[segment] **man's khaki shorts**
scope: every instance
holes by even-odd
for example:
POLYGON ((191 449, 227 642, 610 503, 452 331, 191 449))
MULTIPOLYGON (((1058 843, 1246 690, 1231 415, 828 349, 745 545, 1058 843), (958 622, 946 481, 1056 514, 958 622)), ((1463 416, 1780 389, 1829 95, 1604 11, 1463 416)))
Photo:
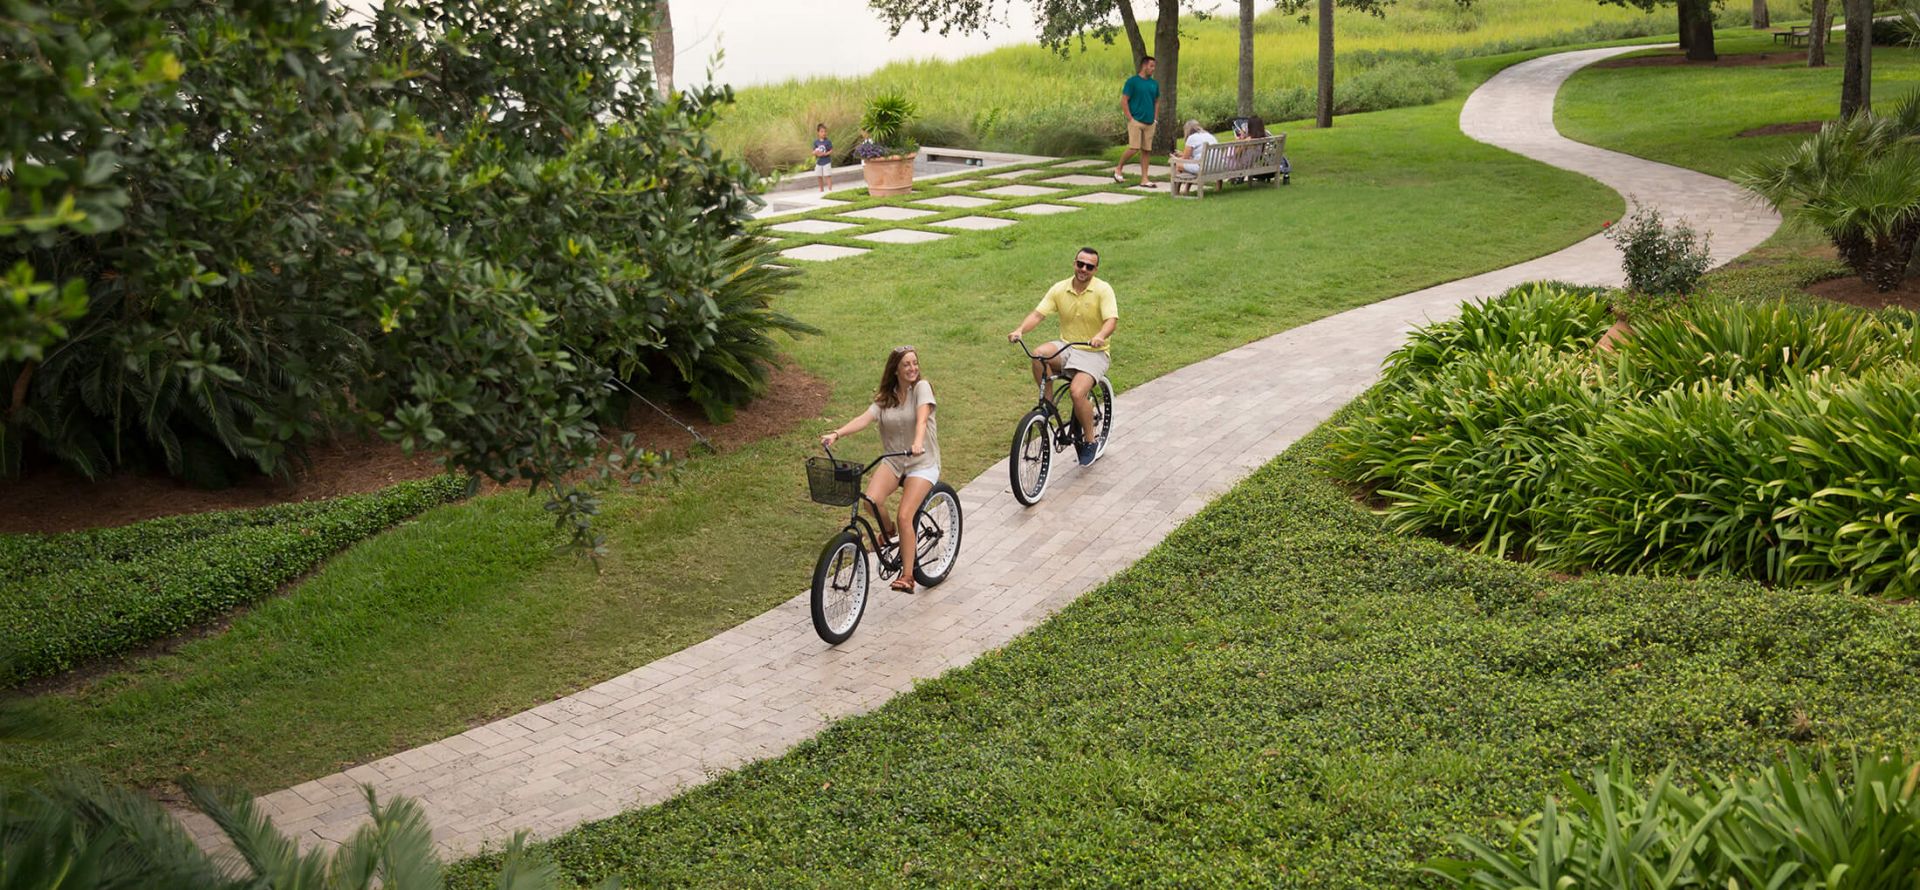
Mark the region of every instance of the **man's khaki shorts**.
POLYGON ((1155 124, 1143 123, 1130 119, 1127 126, 1128 136, 1127 147, 1144 151, 1149 150, 1153 137, 1155 124))

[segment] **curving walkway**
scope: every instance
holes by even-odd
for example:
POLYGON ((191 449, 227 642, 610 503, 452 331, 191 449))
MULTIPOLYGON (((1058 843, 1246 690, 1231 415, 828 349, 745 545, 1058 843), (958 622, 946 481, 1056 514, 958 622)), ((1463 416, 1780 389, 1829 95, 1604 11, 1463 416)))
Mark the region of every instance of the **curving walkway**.
MULTIPOLYGON (((964 557, 946 586, 911 597, 880 591, 855 637, 833 650, 813 636, 803 595, 702 643, 581 692, 465 733, 260 798, 261 810, 305 846, 338 844, 366 817, 358 784, 371 783, 383 796, 410 795, 422 804, 445 854, 467 855, 525 828, 540 837, 661 800, 730 768, 784 751, 837 719, 875 707, 922 679, 964 664, 1032 627, 1143 554, 1205 503, 1275 456, 1373 383, 1382 357, 1416 324, 1451 315, 1460 303, 1529 280, 1551 278, 1598 284, 1620 283, 1619 255, 1599 235, 1548 256, 1341 313, 1227 352, 1132 389, 1118 398, 1119 438, 1094 471, 1065 470, 1036 509, 1021 509, 1009 495, 1004 462, 963 488, 967 517, 964 557)), ((1722 180, 1568 141, 1552 128, 1553 100, 1560 83, 1582 66, 1639 46, 1552 55, 1510 68, 1480 87, 1465 104, 1460 127, 1473 138, 1592 177, 1711 233, 1717 260, 1736 257, 1769 236, 1779 221, 1722 180)), ((215 836, 205 819, 188 819, 203 844, 215 836)))

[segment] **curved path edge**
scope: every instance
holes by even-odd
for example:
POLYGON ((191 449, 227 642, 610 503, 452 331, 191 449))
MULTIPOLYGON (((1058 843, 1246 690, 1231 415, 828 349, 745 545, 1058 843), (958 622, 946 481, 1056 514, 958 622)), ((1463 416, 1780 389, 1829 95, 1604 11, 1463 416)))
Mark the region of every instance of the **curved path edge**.
MULTIPOLYGON (((1009 496, 1004 460, 972 481, 960 492, 967 509, 966 555, 947 585, 910 597, 880 591, 853 640, 828 649, 812 633, 804 594, 708 640, 569 696, 449 738, 260 797, 260 810, 304 847, 337 846, 367 821, 361 784, 420 802, 444 855, 468 856, 526 829, 539 838, 660 801, 749 761, 780 754, 838 719, 874 708, 923 679, 967 663, 1026 631, 1144 554, 1203 505, 1273 458, 1375 382, 1382 359, 1416 325, 1453 316, 1461 303, 1539 278, 1615 286, 1623 280, 1614 246, 1598 235, 1547 256, 1349 310, 1217 355, 1131 389, 1116 400, 1122 436, 1092 475, 1068 469, 1037 508, 1022 509, 1009 496)), ((1769 237, 1780 221, 1722 179, 1569 141, 1552 124, 1558 86, 1581 67, 1640 45, 1548 55, 1506 69, 1476 89, 1462 108, 1460 127, 1470 137, 1591 178, 1711 234, 1716 263, 1740 255, 1769 237)), ((187 813, 181 818, 203 846, 219 847, 218 833, 205 817, 187 813)))

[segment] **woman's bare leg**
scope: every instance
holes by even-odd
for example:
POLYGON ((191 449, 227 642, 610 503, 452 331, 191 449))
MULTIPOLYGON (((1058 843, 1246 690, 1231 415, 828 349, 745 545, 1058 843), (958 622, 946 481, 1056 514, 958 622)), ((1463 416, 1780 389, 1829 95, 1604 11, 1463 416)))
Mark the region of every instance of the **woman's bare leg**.
POLYGON ((888 463, 882 461, 876 468, 867 488, 866 493, 874 513, 874 517, 881 531, 882 542, 893 534, 885 506, 887 500, 899 486, 899 477, 888 463))
POLYGON ((902 495, 897 515, 900 538, 900 550, 902 562, 902 578, 911 582, 916 558, 916 532, 914 520, 921 505, 930 493, 933 483, 923 478, 909 476, 905 479, 902 488, 902 495))

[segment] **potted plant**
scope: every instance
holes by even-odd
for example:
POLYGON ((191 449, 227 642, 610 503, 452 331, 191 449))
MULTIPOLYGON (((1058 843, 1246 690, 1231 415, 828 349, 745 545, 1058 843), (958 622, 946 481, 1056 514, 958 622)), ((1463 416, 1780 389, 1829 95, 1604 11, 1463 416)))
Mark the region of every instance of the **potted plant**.
POLYGON ((854 154, 862 160, 863 175, 871 196, 888 196, 905 194, 911 190, 914 160, 918 150, 905 131, 917 114, 917 107, 900 93, 886 93, 872 98, 862 117, 862 129, 866 138, 854 148, 854 154))

